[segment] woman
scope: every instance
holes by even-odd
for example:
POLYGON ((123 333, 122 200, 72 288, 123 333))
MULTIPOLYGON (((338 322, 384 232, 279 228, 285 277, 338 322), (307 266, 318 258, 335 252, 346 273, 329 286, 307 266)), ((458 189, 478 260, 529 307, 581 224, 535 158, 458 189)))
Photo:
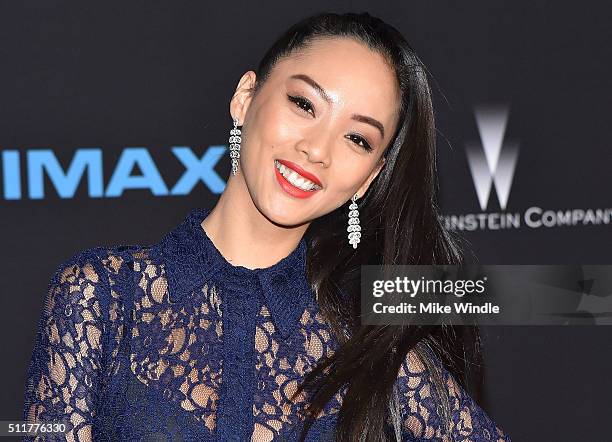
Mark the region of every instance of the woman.
POLYGON ((460 386, 461 374, 448 355, 464 352, 456 330, 431 326, 387 327, 359 325, 359 269, 362 264, 460 263, 458 248, 439 223, 435 197, 435 135, 432 105, 424 67, 399 32, 375 17, 365 14, 319 14, 293 25, 267 52, 256 70, 244 73, 229 104, 234 125, 230 139, 231 173, 225 190, 212 211, 196 208, 156 245, 96 247, 78 253, 58 267, 52 280, 29 371, 24 416, 31 421, 66 422, 72 440, 343 440, 431 440, 510 441, 460 386))

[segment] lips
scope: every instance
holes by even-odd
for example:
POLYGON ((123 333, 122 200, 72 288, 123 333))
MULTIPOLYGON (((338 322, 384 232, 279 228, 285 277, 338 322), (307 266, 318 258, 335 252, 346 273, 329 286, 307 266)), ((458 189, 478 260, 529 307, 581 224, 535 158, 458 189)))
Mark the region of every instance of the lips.
MULTIPOLYGON (((284 192, 292 197, 300 199, 310 198, 320 190, 320 188, 315 190, 304 190, 293 185, 282 175, 277 166, 273 162, 275 177, 281 188, 284 192)), ((289 164, 294 164, 289 162, 283 162, 282 164, 286 167, 290 168, 289 164)), ((276 160, 280 162, 282 160, 276 160)), ((320 181, 317 179, 318 183, 320 181)), ((319 185, 315 183, 317 186, 319 185)), ((311 181, 315 182, 314 180, 311 181)))
POLYGON ((321 187, 324 187, 318 177, 306 171, 296 164, 290 161, 286 160, 278 159, 277 161, 295 171, 300 175, 316 184, 321 187))

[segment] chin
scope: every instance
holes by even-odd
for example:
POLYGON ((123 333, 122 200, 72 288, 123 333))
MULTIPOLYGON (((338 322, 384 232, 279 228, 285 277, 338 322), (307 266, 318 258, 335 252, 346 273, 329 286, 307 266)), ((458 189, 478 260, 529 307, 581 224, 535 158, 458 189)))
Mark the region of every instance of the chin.
POLYGON ((267 207, 260 208, 261 213, 271 222, 280 226, 287 227, 295 227, 310 221, 305 211, 303 211, 296 209, 295 205, 291 205, 281 201, 276 201, 275 203, 267 207))

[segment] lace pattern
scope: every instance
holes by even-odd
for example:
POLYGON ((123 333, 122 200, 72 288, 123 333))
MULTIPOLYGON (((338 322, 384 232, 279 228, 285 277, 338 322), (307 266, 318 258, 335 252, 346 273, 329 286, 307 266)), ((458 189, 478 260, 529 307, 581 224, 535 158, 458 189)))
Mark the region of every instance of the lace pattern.
MULTIPOLYGON (((252 270, 230 267, 197 227, 207 212, 197 209, 158 245, 98 247, 82 251, 62 263, 52 276, 40 319, 34 350, 29 364, 24 407, 24 420, 68 423, 67 435, 27 438, 23 440, 194 440, 295 440, 300 428, 300 412, 307 400, 304 393, 294 401, 290 400, 302 379, 324 356, 331 356, 338 347, 305 281, 302 246, 273 268, 252 270), (181 252, 174 260, 168 251, 181 252)), ((429 373, 415 352, 411 352, 398 373, 397 385, 400 401, 404 441, 511 441, 440 364, 452 411, 451 427, 446 429, 441 415, 440 400, 429 373)), ((308 440, 330 440, 342 401, 343 389, 329 402, 308 435, 308 440)))

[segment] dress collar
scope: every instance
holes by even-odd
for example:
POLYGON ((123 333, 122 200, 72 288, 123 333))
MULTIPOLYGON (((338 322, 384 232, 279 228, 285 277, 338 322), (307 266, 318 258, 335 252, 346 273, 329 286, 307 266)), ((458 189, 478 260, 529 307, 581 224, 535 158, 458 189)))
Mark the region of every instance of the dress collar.
POLYGON ((299 325, 300 317, 309 303, 314 301, 313 293, 307 278, 306 267, 307 244, 303 237, 297 247, 287 256, 272 266, 265 268, 251 269, 241 266, 234 266, 226 260, 203 229, 200 223, 210 214, 210 209, 200 208, 193 208, 182 222, 165 235, 159 244, 165 261, 170 303, 179 303, 187 296, 204 285, 206 281, 212 278, 217 280, 247 279, 261 291, 275 326, 283 337, 288 337, 299 325))

